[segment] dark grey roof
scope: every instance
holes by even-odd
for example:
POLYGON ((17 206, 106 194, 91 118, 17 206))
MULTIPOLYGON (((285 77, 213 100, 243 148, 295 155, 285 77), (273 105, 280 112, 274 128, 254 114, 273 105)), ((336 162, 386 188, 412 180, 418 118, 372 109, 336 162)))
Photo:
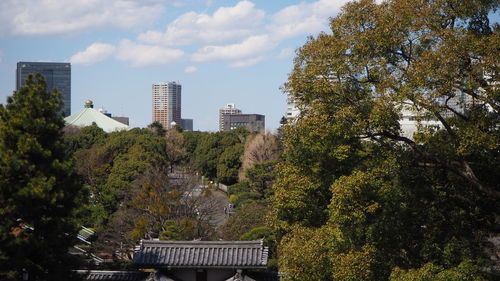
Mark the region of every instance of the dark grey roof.
POLYGON ((167 241, 143 240, 140 245, 135 254, 132 263, 144 268, 153 268, 157 267, 168 268, 265 268, 267 264, 268 254, 268 248, 263 246, 263 241, 167 241))
POLYGON ((93 281, 141 281, 145 280, 148 275, 148 273, 137 271, 106 271, 88 270, 90 271, 84 270, 78 270, 77 273, 81 274, 86 276, 84 280, 93 281))

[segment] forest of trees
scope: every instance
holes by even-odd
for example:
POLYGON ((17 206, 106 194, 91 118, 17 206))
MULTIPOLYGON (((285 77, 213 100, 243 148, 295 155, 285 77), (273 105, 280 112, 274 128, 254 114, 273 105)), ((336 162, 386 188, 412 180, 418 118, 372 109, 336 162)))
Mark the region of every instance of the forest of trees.
POLYGON ((92 252, 117 259, 129 259, 138 240, 157 238, 171 240, 188 240, 197 239, 210 240, 219 239, 223 234, 217 229, 213 222, 217 214, 215 210, 223 208, 223 202, 213 194, 216 185, 209 182, 218 182, 230 185, 238 181, 238 173, 246 142, 253 134, 243 128, 229 132, 208 133, 202 132, 182 132, 178 127, 166 131, 158 124, 152 124, 149 128, 118 132, 107 134, 95 125, 83 128, 66 128, 65 139, 68 146, 68 154, 74 154, 76 159, 76 168, 84 183, 84 187, 91 196, 83 211, 82 224, 96 230, 96 240, 91 250, 92 252), (193 195, 200 186, 212 186, 203 190, 201 195, 193 195), (201 176, 205 176, 205 182, 201 183, 201 176))
POLYGON ((46 92, 43 76, 28 77, 27 84, 0 106, 0 280, 19 280, 25 271, 35 280, 75 280, 71 270, 89 265, 68 256, 68 249, 75 244, 79 225, 95 230, 91 246, 79 245, 87 251, 116 262, 105 266, 112 269, 127 268, 134 247, 140 239, 185 240, 263 240, 270 250, 269 269, 282 272, 287 281, 318 280, 409 280, 498 280, 499 256, 491 238, 500 236, 500 117, 499 66, 500 26, 488 20, 500 4, 499 0, 389 0, 379 4, 372 0, 349 2, 330 23, 330 30, 308 40, 296 53, 293 69, 283 89, 295 99, 302 113, 288 124, 285 119, 276 134, 251 132, 242 127, 228 132, 184 132, 178 127, 167 130, 155 122, 146 128, 107 133, 95 125, 82 128, 66 127, 59 111, 62 105, 59 92, 46 92), (411 111, 418 126, 412 137, 404 136, 399 121, 403 110, 411 111), (225 223, 218 225, 214 221, 222 204, 226 209, 225 223), (219 183, 227 187, 227 196, 220 197, 219 183), (430 119, 439 126, 425 126, 430 119))

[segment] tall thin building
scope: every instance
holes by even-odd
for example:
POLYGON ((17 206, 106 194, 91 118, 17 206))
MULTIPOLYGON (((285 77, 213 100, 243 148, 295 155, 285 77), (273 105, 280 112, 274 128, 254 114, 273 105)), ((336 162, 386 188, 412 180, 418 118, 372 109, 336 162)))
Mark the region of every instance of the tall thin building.
POLYGON ((25 83, 26 77, 30 74, 40 73, 45 78, 48 92, 54 89, 62 93, 63 103, 64 101, 63 112, 64 116, 71 116, 71 67, 70 63, 44 62, 17 62, 16 79, 16 90, 19 90, 25 83))
POLYGON ((162 124, 163 127, 167 129, 171 128, 174 121, 177 125, 181 126, 182 122, 181 117, 181 85, 175 82, 163 82, 163 83, 152 84, 152 96, 153 104, 152 108, 153 114, 153 122, 156 121, 162 124))
POLYGON ((219 109, 219 131, 224 131, 228 130, 228 129, 226 125, 227 124, 226 119, 228 118, 227 115, 231 115, 240 114, 243 112, 240 109, 236 108, 235 104, 233 103, 229 104, 228 104, 223 108, 219 109))

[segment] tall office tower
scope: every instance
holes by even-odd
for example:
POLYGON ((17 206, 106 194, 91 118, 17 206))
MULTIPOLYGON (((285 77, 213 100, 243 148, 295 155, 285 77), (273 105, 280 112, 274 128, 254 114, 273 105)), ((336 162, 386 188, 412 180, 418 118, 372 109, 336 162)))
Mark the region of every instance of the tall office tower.
POLYGON ((28 74, 34 74, 39 73, 43 75, 46 81, 47 89, 49 92, 56 88, 62 95, 64 104, 62 112, 63 112, 64 116, 71 116, 71 67, 70 63, 40 62, 17 62, 16 79, 16 90, 19 90, 25 83, 26 78, 28 74))
POLYGON ((226 107, 220 109, 219 112, 219 131, 225 131, 229 129, 226 127, 227 122, 225 122, 227 118, 227 115, 231 115, 240 114, 243 112, 239 109, 237 109, 234 103, 230 103, 232 104, 227 104, 226 107))
POLYGON ((163 82, 163 83, 152 84, 153 109, 153 122, 156 121, 162 124, 163 127, 167 129, 171 128, 174 121, 176 125, 181 126, 182 123, 181 118, 181 85, 175 82, 163 82))

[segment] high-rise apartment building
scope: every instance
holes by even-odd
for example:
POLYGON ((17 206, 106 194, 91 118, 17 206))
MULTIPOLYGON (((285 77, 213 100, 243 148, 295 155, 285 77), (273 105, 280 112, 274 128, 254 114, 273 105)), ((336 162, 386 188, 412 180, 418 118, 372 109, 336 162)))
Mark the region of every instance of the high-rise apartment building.
POLYGON ((42 62, 17 62, 16 79, 16 90, 19 90, 25 83, 26 77, 30 74, 40 73, 45 78, 48 92, 54 89, 57 89, 62 95, 64 104, 62 112, 63 112, 64 116, 71 116, 71 67, 70 63, 42 62))
POLYGON ((163 83, 152 84, 152 100, 153 122, 156 121, 162 124, 163 127, 167 129, 172 128, 173 122, 180 126, 182 125, 181 114, 181 85, 175 82, 163 82, 163 83))
POLYGON ((237 109, 234 103, 230 103, 232 104, 227 104, 225 107, 220 109, 219 112, 219 130, 222 131, 226 131, 230 129, 228 128, 225 127, 227 122, 225 122, 228 117, 226 116, 231 115, 240 114, 243 112, 239 109, 237 109))
POLYGON ((287 96, 287 103, 286 118, 288 122, 294 122, 295 119, 299 116, 300 112, 300 111, 297 107, 296 101, 294 97, 289 94, 287 96))

